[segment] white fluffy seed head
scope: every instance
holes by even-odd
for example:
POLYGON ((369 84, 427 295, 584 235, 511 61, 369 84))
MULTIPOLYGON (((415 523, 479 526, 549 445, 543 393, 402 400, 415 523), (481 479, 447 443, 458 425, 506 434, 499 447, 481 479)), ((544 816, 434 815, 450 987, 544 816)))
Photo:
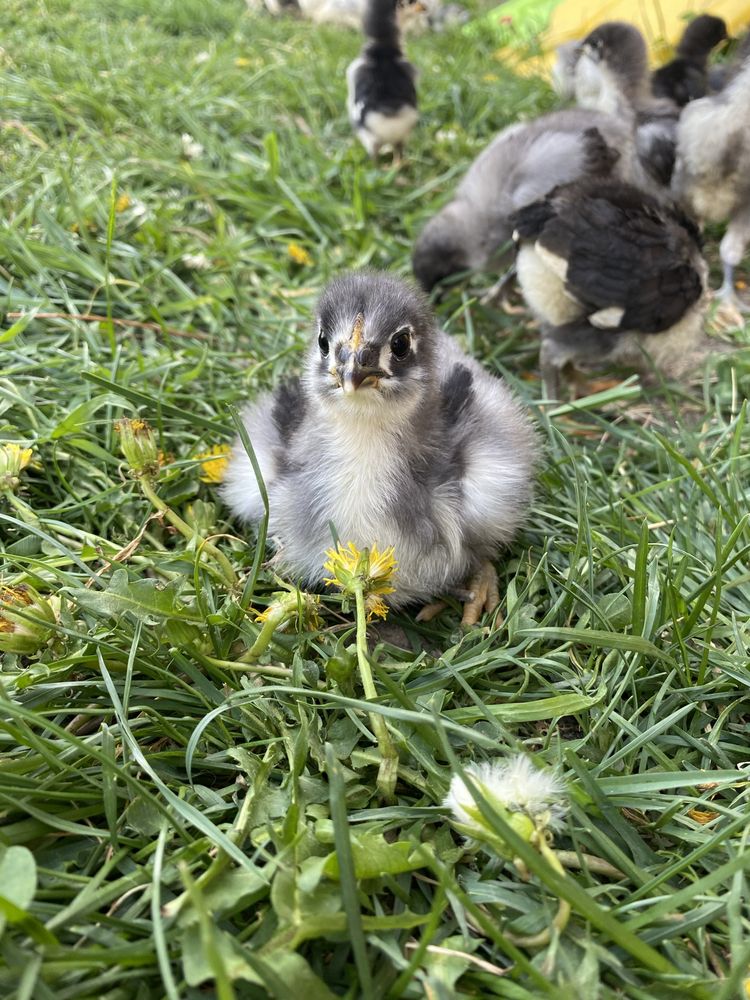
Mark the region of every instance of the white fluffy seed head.
MULTIPOLYGON (((555 829, 560 826, 567 810, 567 804, 562 800, 565 794, 565 786, 559 777, 550 771, 537 768, 528 757, 520 754, 511 758, 470 766, 466 769, 488 803, 511 813, 523 813, 530 818, 537 828, 555 829)), ((455 775, 452 779, 448 794, 443 804, 452 810, 455 821, 465 827, 477 828, 477 835, 482 836, 478 825, 482 823, 481 815, 477 816, 478 808, 471 790, 460 775, 455 775)))

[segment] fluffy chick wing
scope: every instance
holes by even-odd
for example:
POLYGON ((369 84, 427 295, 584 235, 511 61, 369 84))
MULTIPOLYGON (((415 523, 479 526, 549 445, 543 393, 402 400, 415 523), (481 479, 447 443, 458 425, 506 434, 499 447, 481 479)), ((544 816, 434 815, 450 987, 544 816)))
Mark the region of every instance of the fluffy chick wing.
POLYGON ((457 486, 465 544, 477 558, 494 557, 499 545, 510 540, 527 514, 538 447, 533 428, 526 412, 500 379, 492 376, 473 359, 465 355, 447 334, 440 333, 438 343, 441 377, 440 389, 445 483, 457 486))
MULTIPOLYGON (((245 427, 252 430, 251 441, 264 483, 268 489, 280 475, 288 471, 290 444, 305 419, 306 399, 299 378, 292 378, 247 408, 243 414, 245 427)), ((233 513, 248 522, 259 521, 264 511, 263 501, 251 461, 240 441, 236 441, 221 490, 222 496, 233 513)))
POLYGON ((518 212, 515 226, 521 240, 532 240, 538 253, 549 262, 558 264, 557 273, 564 278, 566 292, 581 303, 591 323, 613 330, 637 330, 644 333, 656 333, 670 328, 702 294, 702 278, 695 259, 699 249, 697 229, 675 211, 627 185, 601 185, 588 187, 575 185, 554 192, 544 200, 518 212))

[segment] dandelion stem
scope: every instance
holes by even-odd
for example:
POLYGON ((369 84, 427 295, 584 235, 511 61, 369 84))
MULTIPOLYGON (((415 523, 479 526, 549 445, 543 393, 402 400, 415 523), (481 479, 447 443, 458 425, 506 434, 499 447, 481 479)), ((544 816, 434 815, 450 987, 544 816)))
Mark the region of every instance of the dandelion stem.
MULTIPOLYGON (((381 757, 377 780, 377 787, 385 800, 390 801, 394 799, 395 786, 398 774, 398 755, 393 743, 384 718, 372 711, 369 715, 373 730, 376 736, 381 757)), ((356 648, 359 670, 366 699, 370 701, 376 700, 377 694, 368 657, 366 633, 366 613, 363 582, 357 579, 352 587, 356 603, 356 648)))
MULTIPOLYGON (((535 935, 521 937, 509 934, 507 936, 515 945, 526 948, 536 948, 546 946, 551 941, 553 927, 559 935, 566 928, 571 912, 571 905, 566 899, 559 899, 558 909, 551 925, 535 935)), ((545 835, 543 833, 535 835, 535 844, 540 853, 552 868, 561 875, 565 875, 565 870, 557 855, 548 844, 545 835)))
POLYGON ((232 588, 237 585, 237 578, 230 561, 218 548, 198 534, 195 529, 188 524, 164 501, 156 493, 147 477, 139 478, 139 484, 144 495, 158 511, 162 513, 172 526, 178 530, 185 538, 191 541, 198 537, 200 541, 198 552, 203 550, 217 563, 228 586, 232 588))
POLYGON ((218 668, 232 670, 241 671, 280 678, 291 678, 293 674, 292 669, 268 664, 262 665, 244 662, 242 658, 232 661, 205 656, 201 658, 209 664, 218 668))

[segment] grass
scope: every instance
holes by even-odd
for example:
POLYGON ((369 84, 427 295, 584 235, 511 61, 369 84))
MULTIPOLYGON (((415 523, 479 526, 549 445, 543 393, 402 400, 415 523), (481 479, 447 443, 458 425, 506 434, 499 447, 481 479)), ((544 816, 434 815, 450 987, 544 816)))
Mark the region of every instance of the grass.
POLYGON ((198 453, 233 436, 232 409, 298 366, 316 296, 329 275, 366 263, 407 273, 414 234, 448 194, 471 158, 506 123, 554 105, 544 86, 507 75, 488 40, 456 33, 418 38, 408 46, 421 71, 424 119, 401 174, 367 164, 345 121, 343 71, 360 44, 354 34, 246 13, 241 0, 7 0, 4 7, 2 133, 0 437, 35 449, 17 494, 0 502, 4 582, 27 582, 59 606, 55 636, 38 656, 4 656, 0 698, 0 990, 18 1000, 311 997, 702 998, 742 997, 750 963, 747 898, 749 627, 747 361, 723 362, 692 387, 645 391, 635 381, 550 413, 537 406, 536 343, 526 321, 478 306, 479 277, 454 287, 439 306, 441 318, 491 369, 505 373, 536 412, 547 452, 533 516, 500 565, 504 624, 463 634, 455 608, 427 627, 395 614, 370 651, 378 700, 367 704, 352 670, 353 617, 329 594, 320 627, 279 632, 257 665, 240 659, 260 632, 248 608, 262 610, 278 587, 218 504, 214 486, 200 481, 198 453), (440 805, 455 769, 522 749, 566 776, 572 808, 554 846, 578 861, 562 876, 525 842, 493 820, 531 872, 524 882, 510 863, 465 848, 440 805), (162 501, 221 550, 240 583, 156 512, 123 468, 114 422, 138 414, 152 422, 167 460, 156 488, 162 501), (370 713, 384 721, 401 758, 395 802, 382 803, 376 788, 379 759, 370 713), (512 943, 547 927, 562 898, 573 908, 566 930, 542 950, 512 943), (291 260, 291 242, 309 252, 309 265, 291 260), (604 874, 583 855, 594 855, 619 871, 604 874))

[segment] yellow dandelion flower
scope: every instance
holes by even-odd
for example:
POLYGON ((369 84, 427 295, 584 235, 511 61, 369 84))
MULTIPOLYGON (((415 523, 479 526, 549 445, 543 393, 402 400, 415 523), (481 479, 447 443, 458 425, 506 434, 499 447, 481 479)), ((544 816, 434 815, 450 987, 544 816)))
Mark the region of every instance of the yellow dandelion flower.
POLYGON ((252 65, 252 61, 246 57, 237 57, 234 61, 234 65, 239 68, 246 68, 252 65))
POLYGON ((20 473, 30 464, 34 451, 30 448, 24 448, 14 443, 7 443, 0 446, 0 492, 14 492, 20 483, 20 473))
POLYGON ((290 243, 287 247, 288 254, 294 263, 305 266, 311 266, 314 262, 312 257, 306 249, 297 243, 290 243))
POLYGON ((120 448, 134 476, 152 476, 157 474, 160 466, 158 446, 154 432, 148 423, 141 418, 124 419, 115 422, 115 428, 120 436, 120 448))
POLYGON ((387 548, 381 553, 374 544, 369 551, 369 569, 368 574, 372 585, 368 588, 371 593, 391 593, 395 589, 388 584, 396 568, 396 563, 393 545, 387 548))
POLYGON ((365 600, 365 606, 368 621, 371 621, 373 617, 379 617, 385 619, 388 614, 388 607, 380 596, 374 593, 370 593, 365 600))
POLYGON ((32 655, 42 649, 53 635, 56 616, 49 602, 27 584, 12 586, 0 586, 0 650, 21 655, 32 655), (36 620, 30 620, 26 614, 33 616, 36 620))
POLYGON ((380 552, 375 545, 359 550, 351 540, 345 548, 339 543, 336 548, 326 551, 327 560, 322 568, 330 574, 323 582, 350 593, 354 592, 355 586, 360 585, 364 594, 390 594, 395 590, 390 584, 396 565, 393 546, 380 552))
POLYGON ((115 213, 122 213, 130 207, 131 201, 130 197, 126 194, 121 194, 117 199, 115 203, 115 213))
POLYGON ((231 446, 224 444, 217 444, 195 456, 201 462, 200 481, 208 483, 222 483, 231 451, 231 446))

